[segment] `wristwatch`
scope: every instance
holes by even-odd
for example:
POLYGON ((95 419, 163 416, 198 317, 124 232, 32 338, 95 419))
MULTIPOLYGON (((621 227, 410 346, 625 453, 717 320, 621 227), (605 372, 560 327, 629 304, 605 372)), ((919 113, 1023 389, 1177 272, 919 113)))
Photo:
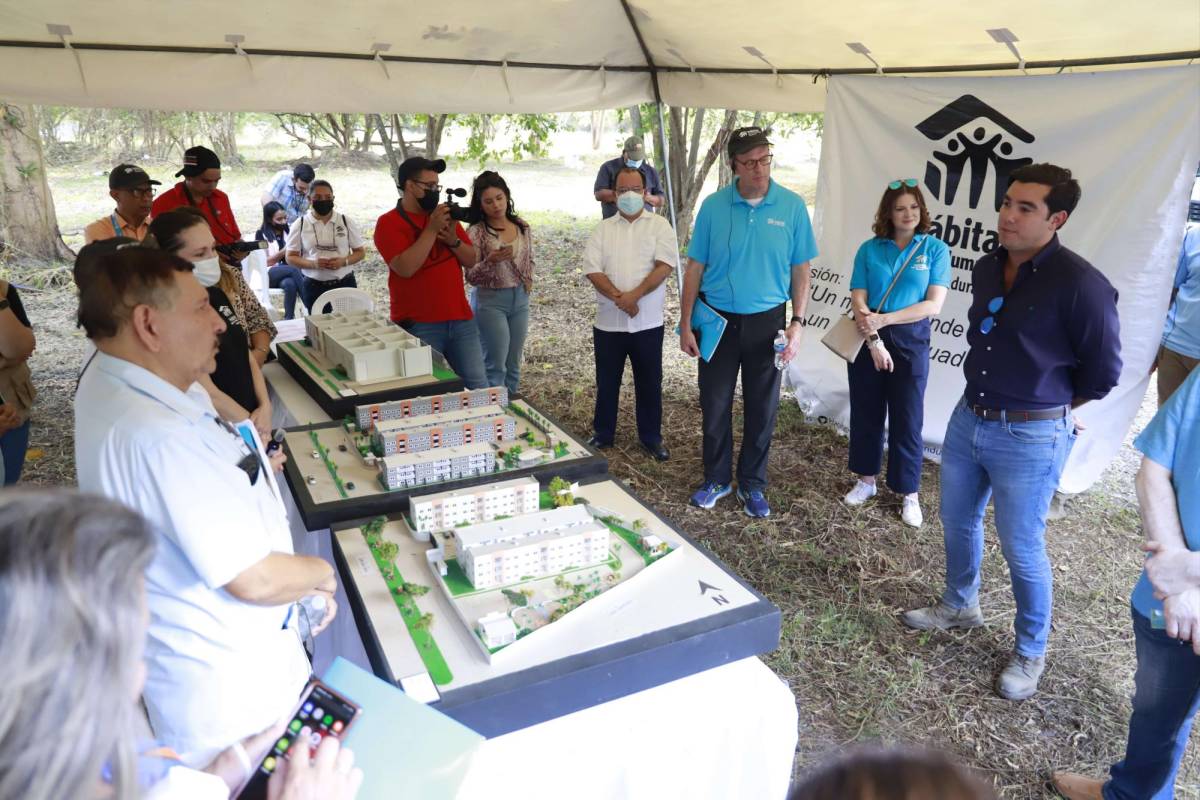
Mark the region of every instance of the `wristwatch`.
POLYGON ((799 323, 803 328, 805 325, 805 321, 802 317, 793 315, 790 321, 792 323, 799 323))
POLYGON ((447 247, 453 250, 458 248, 462 244, 461 240, 456 238, 453 244, 448 244, 447 247))
POLYGON ((0 298, 0 311, 6 310, 6 309, 10 308, 10 302, 5 298, 0 298))

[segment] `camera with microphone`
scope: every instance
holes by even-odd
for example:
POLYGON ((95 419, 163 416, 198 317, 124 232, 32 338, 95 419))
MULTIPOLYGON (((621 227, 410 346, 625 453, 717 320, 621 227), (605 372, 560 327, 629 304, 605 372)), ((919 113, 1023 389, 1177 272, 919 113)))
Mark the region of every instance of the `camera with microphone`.
POLYGON ((454 201, 455 197, 462 198, 467 196, 467 190, 460 188, 446 188, 446 202, 448 206, 451 219, 460 222, 469 222, 469 209, 463 207, 454 201))

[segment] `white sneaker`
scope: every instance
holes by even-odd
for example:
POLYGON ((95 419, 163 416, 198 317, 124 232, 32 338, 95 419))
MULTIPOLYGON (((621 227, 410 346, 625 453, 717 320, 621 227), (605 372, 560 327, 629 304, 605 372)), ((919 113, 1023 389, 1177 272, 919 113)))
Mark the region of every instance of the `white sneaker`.
POLYGON ((903 504, 901 512, 901 518, 904 523, 915 528, 920 528, 923 523, 923 516, 917 497, 905 496, 903 500, 903 504))
POLYGON ((868 500, 876 495, 877 491, 875 483, 869 484, 859 479, 853 488, 844 498, 845 504, 851 506, 859 506, 863 504, 868 500))

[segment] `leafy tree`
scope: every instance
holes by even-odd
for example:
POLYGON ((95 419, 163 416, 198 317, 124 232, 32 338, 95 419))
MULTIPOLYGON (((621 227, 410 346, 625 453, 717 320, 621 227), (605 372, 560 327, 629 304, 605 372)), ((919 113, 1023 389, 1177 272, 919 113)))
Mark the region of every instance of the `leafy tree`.
POLYGON ((72 259, 74 255, 62 240, 45 171, 45 164, 35 115, 31 107, 6 104, 0 99, 0 247, 5 254, 23 260, 41 263, 72 259))
POLYGON ((502 589, 502 594, 510 604, 516 607, 522 607, 526 606, 528 601, 524 594, 520 592, 507 589, 502 589))
POLYGON ((574 497, 571 491, 571 483, 560 477, 554 477, 550 482, 548 486, 548 490, 556 507, 571 506, 574 502, 574 497))

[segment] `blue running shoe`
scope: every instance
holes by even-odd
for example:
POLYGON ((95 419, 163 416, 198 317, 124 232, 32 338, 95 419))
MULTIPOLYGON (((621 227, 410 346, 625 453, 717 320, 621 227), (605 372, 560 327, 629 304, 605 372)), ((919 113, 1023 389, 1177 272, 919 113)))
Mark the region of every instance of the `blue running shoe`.
POLYGON ((765 518, 770 516, 770 508, 762 491, 754 490, 745 493, 739 488, 737 492, 737 497, 744 505, 744 511, 748 516, 758 518, 765 518))
POLYGON ((712 509, 719 500, 729 495, 732 491, 732 485, 718 483, 714 481, 706 481, 692 496, 690 500, 691 504, 703 509, 712 509))

